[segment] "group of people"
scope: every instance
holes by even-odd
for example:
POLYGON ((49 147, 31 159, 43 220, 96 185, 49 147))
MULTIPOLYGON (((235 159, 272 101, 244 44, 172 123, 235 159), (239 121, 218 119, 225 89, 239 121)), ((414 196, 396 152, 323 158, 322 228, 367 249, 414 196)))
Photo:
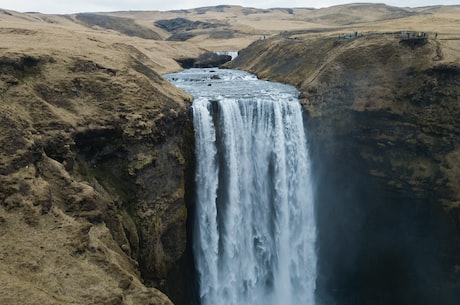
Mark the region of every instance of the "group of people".
POLYGON ((362 33, 361 35, 357 32, 353 32, 355 33, 341 34, 339 34, 338 37, 339 40, 343 38, 344 39, 345 39, 349 40, 353 38, 357 38, 359 36, 362 36, 362 33))
MULTIPOLYGON (((402 31, 401 34, 401 38, 404 39, 424 39, 428 38, 428 34, 425 32, 418 32, 406 31, 402 31)), ((437 38, 437 33, 435 33, 435 38, 437 38)))

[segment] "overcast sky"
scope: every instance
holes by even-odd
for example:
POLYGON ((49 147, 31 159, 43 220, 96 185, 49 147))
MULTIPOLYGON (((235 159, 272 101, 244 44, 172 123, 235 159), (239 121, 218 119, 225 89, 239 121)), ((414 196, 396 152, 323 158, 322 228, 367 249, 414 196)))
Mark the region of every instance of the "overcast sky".
MULTIPOLYGON (((0 0, 0 8, 14 10, 22 12, 38 12, 54 14, 62 14, 82 12, 101 12, 135 10, 162 10, 160 11, 179 9, 184 9, 225 4, 240 5, 248 7, 264 8, 281 7, 313 7, 317 8, 360 1, 347 0, 319 0, 315 1, 309 0, 256 0, 252 1, 246 0, 146 0, 75 0, 71 1, 59 0, 0 0)), ((459 0, 397 0, 375 1, 362 1, 367 2, 385 3, 392 6, 411 7, 415 7, 435 5, 450 5, 459 4, 459 0)))

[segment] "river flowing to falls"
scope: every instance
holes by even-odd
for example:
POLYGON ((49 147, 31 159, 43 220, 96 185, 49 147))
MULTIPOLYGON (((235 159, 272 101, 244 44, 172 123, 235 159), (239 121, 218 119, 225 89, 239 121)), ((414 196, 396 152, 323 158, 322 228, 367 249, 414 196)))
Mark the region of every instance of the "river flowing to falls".
POLYGON ((212 69, 191 69, 165 76, 175 84, 194 96, 193 113, 196 147, 196 214, 193 245, 201 305, 313 305, 316 276, 316 255, 315 251, 316 231, 309 159, 301 109, 295 88, 281 84, 259 80, 254 76, 243 71, 212 69))

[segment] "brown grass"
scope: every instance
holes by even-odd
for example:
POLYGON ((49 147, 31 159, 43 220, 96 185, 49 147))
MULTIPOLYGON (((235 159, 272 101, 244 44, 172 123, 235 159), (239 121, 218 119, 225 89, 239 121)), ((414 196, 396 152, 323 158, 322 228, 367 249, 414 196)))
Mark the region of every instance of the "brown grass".
POLYGON ((446 44, 446 57, 455 58, 460 48, 460 35, 458 31, 460 24, 460 6, 421 8, 414 9, 404 8, 395 8, 383 5, 356 4, 337 6, 316 10, 299 8, 290 10, 286 9, 257 10, 234 6, 171 12, 119 12, 102 14, 111 17, 124 21, 119 25, 121 33, 117 31, 116 19, 110 19, 113 30, 83 23, 74 16, 61 16, 37 14, 19 14, 15 12, 0 12, 0 36, 2 40, 1 49, 21 51, 30 50, 45 50, 52 52, 57 50, 75 55, 97 55, 102 61, 113 57, 112 44, 120 42, 133 45, 157 63, 157 71, 161 73, 179 69, 172 58, 197 55, 204 49, 214 51, 234 51, 239 50, 256 40, 285 33, 300 39, 306 39, 352 32, 396 32, 404 30, 438 33, 438 38, 446 44), (232 38, 221 38, 217 35, 212 36, 212 31, 202 31, 187 42, 177 42, 155 41, 122 35, 124 23, 141 28, 156 34, 162 39, 166 39, 173 34, 154 26, 155 21, 175 18, 183 18, 195 21, 224 24, 213 31, 227 31, 234 33, 232 38))

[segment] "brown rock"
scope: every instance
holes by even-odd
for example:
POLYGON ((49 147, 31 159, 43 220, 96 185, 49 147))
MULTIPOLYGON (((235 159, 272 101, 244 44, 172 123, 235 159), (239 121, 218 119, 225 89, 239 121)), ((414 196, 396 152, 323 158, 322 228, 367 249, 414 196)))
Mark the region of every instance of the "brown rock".
POLYGON ((183 129, 188 123, 187 110, 191 99, 163 79, 154 69, 179 69, 172 59, 160 59, 174 67, 162 67, 134 46, 115 47, 113 37, 103 41, 87 40, 88 32, 75 32, 66 28, 54 29, 49 23, 25 18, 22 25, 36 28, 30 32, 5 32, 2 25, 2 48, 0 52, 0 217, 0 245, 0 304, 172 304, 163 293, 143 285, 138 266, 147 266, 145 277, 165 280, 168 270, 182 257, 185 246, 184 162, 181 151, 183 129), (144 250, 154 245, 162 250, 161 235, 177 239, 177 245, 165 237, 165 251, 156 251, 156 257, 144 250), (155 227, 153 236, 148 234, 148 227, 155 227), (33 39, 21 38, 15 35, 31 35, 33 39), (63 43, 60 39, 68 40, 71 44, 63 43), (31 40, 41 43, 32 46, 31 40))
POLYGON ((377 295, 384 296, 385 303, 426 302, 435 304, 440 298, 448 305, 459 298, 459 274, 454 270, 459 264, 460 242, 458 178, 460 174, 455 163, 458 153, 460 122, 460 68, 458 56, 447 61, 432 60, 448 46, 431 39, 425 44, 412 47, 401 45, 399 37, 376 34, 369 37, 359 37, 353 41, 339 40, 335 37, 303 40, 266 40, 255 43, 245 50, 228 66, 248 69, 261 77, 293 84, 299 88, 310 145, 316 189, 320 277, 317 285, 319 298, 331 298, 339 303, 343 300, 361 300, 366 303, 375 303, 377 295), (419 268, 430 268, 432 275, 429 281, 418 272, 419 268), (413 293, 422 287, 423 293, 413 293), (357 290, 348 287, 366 287, 357 290))

